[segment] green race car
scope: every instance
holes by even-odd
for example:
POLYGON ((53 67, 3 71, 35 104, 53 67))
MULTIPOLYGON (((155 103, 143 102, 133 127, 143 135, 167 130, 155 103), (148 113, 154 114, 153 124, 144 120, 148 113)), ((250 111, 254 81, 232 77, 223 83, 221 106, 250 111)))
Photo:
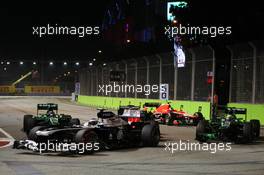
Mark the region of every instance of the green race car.
POLYGON ((218 117, 216 119, 212 120, 201 120, 198 124, 196 130, 196 140, 201 141, 199 142, 218 141, 230 142, 239 143, 249 143, 257 139, 260 135, 260 121, 258 120, 252 119, 254 120, 247 121, 247 110, 243 108, 239 108, 229 107, 225 109, 225 113, 224 116, 218 117), (238 115, 243 115, 246 117, 244 118, 238 118, 238 115))
POLYGON ((37 114, 35 115, 28 115, 30 114, 24 115, 23 126, 23 131, 27 133, 34 127, 37 126, 57 126, 80 125, 80 120, 77 118, 73 118, 69 115, 62 114, 58 114, 58 104, 48 103, 46 104, 38 104, 37 107, 37 114), (39 111, 47 111, 43 113, 42 113, 39 111))

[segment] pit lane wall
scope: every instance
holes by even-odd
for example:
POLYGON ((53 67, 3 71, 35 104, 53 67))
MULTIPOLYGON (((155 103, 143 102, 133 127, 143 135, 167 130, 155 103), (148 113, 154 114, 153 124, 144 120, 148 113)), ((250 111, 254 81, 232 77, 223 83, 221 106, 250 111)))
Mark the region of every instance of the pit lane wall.
MULTIPOLYGON (((256 104, 240 103, 228 103, 228 107, 229 107, 246 108, 247 110, 247 120, 249 121, 251 119, 256 119, 260 120, 262 126, 263 124, 264 126, 264 104, 256 104)), ((242 115, 241 117, 243 117, 242 115)))
MULTIPOLYGON (((149 102, 157 102, 166 103, 166 101, 159 100, 155 99, 146 99, 126 98, 111 97, 95 96, 89 96, 79 95, 78 98, 78 103, 84 105, 95 107, 101 107, 111 109, 118 109, 120 105, 121 106, 130 105, 140 106, 142 107, 144 103, 149 102)), ((202 111, 201 111, 206 119, 209 119, 210 115, 210 102, 192 101, 177 101, 169 100, 171 103, 172 107, 176 109, 180 109, 182 105, 182 110, 186 111, 188 113, 192 114, 198 111, 199 106, 203 107, 202 108, 202 111)))

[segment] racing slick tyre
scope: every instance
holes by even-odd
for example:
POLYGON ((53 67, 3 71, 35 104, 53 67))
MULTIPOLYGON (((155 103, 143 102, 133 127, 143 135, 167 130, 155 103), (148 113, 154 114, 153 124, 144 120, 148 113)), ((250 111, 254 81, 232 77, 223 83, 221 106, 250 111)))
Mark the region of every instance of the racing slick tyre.
POLYGON ((198 118, 194 121, 194 125, 196 125, 197 126, 200 121, 203 120, 204 120, 203 114, 200 112, 196 112, 192 115, 197 117, 198 118))
POLYGON ((72 118, 70 122, 71 122, 72 125, 80 125, 80 119, 78 118, 72 118))
POLYGON ((244 143, 248 143, 252 141, 253 137, 253 131, 252 124, 248 122, 246 122, 245 124, 244 122, 243 129, 243 141, 244 143))
POLYGON ((142 129, 141 134, 141 139, 143 146, 148 147, 153 147, 157 146, 160 140, 160 134, 159 130, 158 125, 157 125, 147 124, 149 125, 145 125, 142 129))
POLYGON ((207 129, 206 129, 208 126, 209 125, 208 120, 200 120, 196 128, 196 140, 200 141, 201 142, 207 141, 203 138, 202 134, 203 135, 205 132, 206 134, 207 129))
POLYGON ((76 150, 78 154, 90 154, 94 153, 94 152, 99 150, 99 140, 98 136, 95 131, 94 131, 90 129, 83 129, 79 131, 78 131, 75 136, 75 142, 78 144, 83 144, 83 150, 76 150), (86 149, 88 144, 89 144, 88 147, 90 148, 86 149))
POLYGON ((34 127, 30 130, 28 135, 28 139, 36 142, 40 141, 39 138, 36 134, 36 132, 43 128, 46 128, 43 126, 36 126, 34 127))
POLYGON ((252 126, 253 133, 255 138, 258 138, 260 135, 260 121, 258 120, 252 119, 254 120, 250 120, 250 122, 252 126))
POLYGON ((36 125, 36 121, 34 119, 32 115, 24 115, 23 122, 23 131, 27 133, 36 125))

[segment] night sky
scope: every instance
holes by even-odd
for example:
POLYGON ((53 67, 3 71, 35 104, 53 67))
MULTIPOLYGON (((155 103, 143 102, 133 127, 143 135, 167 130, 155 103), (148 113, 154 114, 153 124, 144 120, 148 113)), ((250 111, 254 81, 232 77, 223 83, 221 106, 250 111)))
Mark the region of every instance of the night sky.
MULTIPOLYGON (((97 25, 101 27, 104 15, 112 1, 104 1, 100 0, 100 3, 93 3, 81 4, 57 5, 23 5, 1 6, 0 11, 0 19, 1 23, 0 34, 0 53, 1 59, 28 59, 44 57, 57 57, 57 59, 84 59, 88 57, 96 56, 98 49, 110 50, 105 57, 113 57, 117 54, 123 53, 122 49, 128 51, 126 47, 113 45, 104 41, 104 39, 101 35, 97 36, 91 36, 83 38, 73 37, 51 37, 39 38, 32 35, 32 26, 40 25, 53 24, 69 25, 78 26, 82 25, 87 26, 93 26, 97 25), (118 53, 112 53, 113 48, 119 51, 118 53), (120 47, 120 49, 115 48, 120 47)), ((194 25, 214 25, 218 26, 223 25, 228 25, 232 26, 232 37, 211 41, 225 44, 232 43, 263 39, 264 13, 263 7, 260 2, 247 1, 249 2, 234 1, 232 4, 230 1, 192 1, 188 1, 190 5, 183 19, 194 25)), ((139 44, 142 50, 151 50, 151 52, 160 52, 157 48, 166 50, 165 46, 157 41, 156 43, 146 44, 134 43, 135 45, 139 44)), ((136 5, 138 6, 131 6, 128 10, 127 15, 138 19, 137 23, 141 23, 138 17, 138 11, 144 11, 144 6, 136 5)), ((164 17, 156 15, 154 16, 158 27, 163 28, 164 17)), ((135 51, 139 56, 146 54, 139 49, 135 51)), ((132 3, 139 4, 143 2, 139 0, 136 0, 132 3)))

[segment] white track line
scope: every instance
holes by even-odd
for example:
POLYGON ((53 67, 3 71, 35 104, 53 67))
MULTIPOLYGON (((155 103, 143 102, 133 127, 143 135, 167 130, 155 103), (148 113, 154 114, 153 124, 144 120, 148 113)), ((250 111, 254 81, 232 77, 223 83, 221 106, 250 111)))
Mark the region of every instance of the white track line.
POLYGON ((0 127, 0 132, 1 132, 8 138, 0 138, 0 141, 9 141, 9 143, 8 144, 1 147, 0 148, 8 147, 9 146, 13 145, 13 143, 15 139, 9 134, 1 128, 0 127))
POLYGON ((5 136, 6 134, 7 138, 15 140, 14 139, 10 134, 9 134, 1 128, 0 127, 0 132, 2 132, 5 136))

